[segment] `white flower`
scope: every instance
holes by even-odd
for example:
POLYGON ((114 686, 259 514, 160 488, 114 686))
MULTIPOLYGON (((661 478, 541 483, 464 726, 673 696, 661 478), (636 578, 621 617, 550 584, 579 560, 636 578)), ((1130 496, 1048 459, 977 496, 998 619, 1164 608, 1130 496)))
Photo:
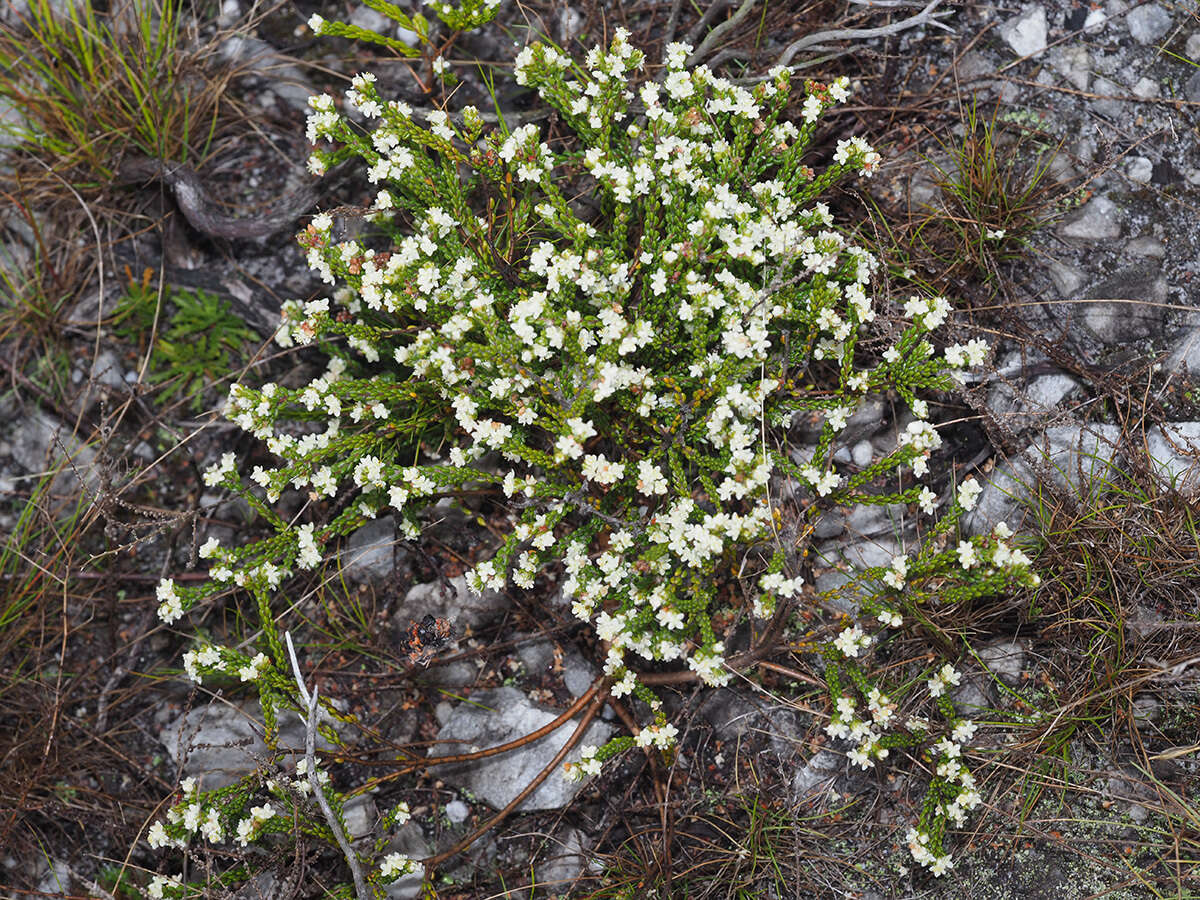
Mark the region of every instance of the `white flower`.
POLYGON ((584 458, 581 473, 584 479, 604 485, 613 485, 624 476, 624 464, 609 461, 603 454, 598 455, 586 454, 584 458))
POLYGON ((958 503, 964 510, 969 511, 974 508, 979 497, 982 492, 982 488, 976 479, 970 477, 959 486, 957 494, 958 503))
POLYGON ((398 852, 393 852, 384 857, 380 866, 380 876, 386 880, 391 880, 414 871, 416 866, 411 858, 398 852))
POLYGON ((953 868, 953 860, 947 855, 936 858, 929 867, 930 872, 936 877, 939 877, 948 871, 953 868))
POLYGON ((147 842, 152 849, 158 849, 171 844, 172 840, 167 833, 161 821, 155 821, 150 828, 147 837, 147 842))
POLYGON ((843 630, 834 642, 834 646, 845 656, 849 658, 855 658, 861 649, 869 644, 871 639, 857 625, 843 630))
POLYGON ((952 739, 959 744, 964 744, 970 740, 977 730, 977 725, 973 722, 969 720, 961 720, 955 727, 952 732, 952 739))

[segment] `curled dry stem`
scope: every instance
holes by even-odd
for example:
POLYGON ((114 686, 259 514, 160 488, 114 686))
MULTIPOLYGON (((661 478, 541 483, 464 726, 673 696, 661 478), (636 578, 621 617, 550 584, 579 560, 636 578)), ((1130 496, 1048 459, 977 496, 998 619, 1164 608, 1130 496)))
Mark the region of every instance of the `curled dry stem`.
POLYGON ((583 737, 592 721, 608 699, 610 678, 603 676, 596 680, 588 691, 580 698, 580 702, 591 701, 575 729, 555 756, 506 807, 484 823, 480 827, 447 850, 423 861, 426 880, 430 879, 438 866, 469 847, 480 838, 502 822, 529 796, 537 789, 546 778, 562 764, 566 756, 583 737))

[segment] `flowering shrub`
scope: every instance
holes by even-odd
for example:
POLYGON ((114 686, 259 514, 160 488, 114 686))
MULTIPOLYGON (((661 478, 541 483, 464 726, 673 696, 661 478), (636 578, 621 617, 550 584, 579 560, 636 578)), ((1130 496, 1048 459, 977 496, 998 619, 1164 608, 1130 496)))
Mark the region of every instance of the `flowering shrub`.
MULTIPOLYGON (((467 575, 472 590, 534 588, 538 578, 559 576, 574 615, 595 627, 614 697, 632 693, 650 704, 654 721, 601 747, 588 747, 567 774, 584 778, 630 746, 669 748, 678 733, 639 674, 647 664, 679 661, 709 686, 732 679, 719 625, 733 611, 780 622, 793 610, 831 607, 806 580, 805 539, 830 509, 857 504, 913 504, 930 523, 916 547, 884 566, 856 573, 839 592, 852 599, 857 619, 838 621, 821 649, 832 705, 828 736, 848 743, 852 763, 867 769, 898 747, 929 748, 935 772, 923 813, 908 837, 914 859, 938 875, 950 867, 942 834, 981 801, 961 754, 977 727, 957 714, 946 692, 961 679, 951 663, 938 664, 923 685, 942 724, 919 716, 921 678, 883 686, 870 671, 871 650, 895 630, 920 623, 923 605, 961 602, 1036 578, 1006 532, 950 542, 956 520, 977 501, 978 484, 967 480, 943 501, 919 480, 941 439, 918 392, 949 389, 966 366, 984 363, 988 347, 977 341, 936 350, 929 339, 951 309, 944 298, 911 298, 897 339, 877 353, 863 349, 876 317, 873 255, 846 238, 819 197, 840 178, 874 171, 880 157, 858 137, 839 140, 832 162, 819 172, 805 162, 817 119, 848 94, 848 82, 806 83, 798 125, 782 119, 793 85, 782 67, 750 90, 684 64, 690 48, 672 44, 661 80, 638 80, 645 59, 619 29, 609 49, 595 48, 582 67, 552 47, 532 45, 517 57, 516 80, 535 88, 575 137, 550 143, 535 124, 487 130, 477 111, 429 112, 420 123, 407 105, 379 97, 370 74, 355 77, 345 105, 375 127, 358 128, 328 95, 312 99, 310 168, 317 173, 356 156, 375 185, 372 239, 336 241, 329 216, 318 215, 299 237, 314 271, 334 289, 326 299, 285 305, 278 344, 316 344, 330 356, 326 372, 301 387, 234 385, 226 415, 265 442, 280 462, 242 476, 231 454, 206 474, 206 483, 240 492, 275 526, 274 537, 248 546, 203 545, 212 581, 195 586, 159 585, 160 615, 168 623, 233 584, 255 597, 264 639, 257 657, 202 644, 184 658, 191 678, 236 677, 257 686, 269 730, 278 707, 295 705, 270 603, 290 573, 319 566, 328 546, 384 512, 398 516, 408 537, 420 535, 422 510, 442 498, 489 486, 508 499, 514 520, 501 548, 467 575), (893 450, 864 466, 835 465, 840 433, 865 397, 894 391, 914 412, 893 450), (288 490, 305 490, 312 499, 354 496, 330 521, 284 521, 270 506, 288 490), (796 417, 822 423, 815 444, 799 444, 790 425, 796 417)), ((189 796, 151 835, 160 844, 235 834, 247 840, 295 821, 327 837, 296 785, 267 787, 287 813, 268 805, 219 816, 207 832, 209 803, 189 796)), ((404 867, 390 857, 373 869, 375 878, 394 877, 404 867)))

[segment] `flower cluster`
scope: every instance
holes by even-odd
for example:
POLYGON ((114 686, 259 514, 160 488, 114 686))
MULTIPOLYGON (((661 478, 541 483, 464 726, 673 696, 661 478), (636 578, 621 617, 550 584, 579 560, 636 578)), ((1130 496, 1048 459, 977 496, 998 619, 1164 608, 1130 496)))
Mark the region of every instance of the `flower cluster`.
MULTIPOLYGON (((375 188, 368 236, 339 241, 329 215, 316 216, 299 237, 313 271, 332 288, 326 298, 285 305, 276 341, 321 347, 331 358, 325 371, 301 385, 233 385, 225 414, 264 442, 278 462, 253 469, 247 485, 230 455, 205 474, 206 483, 238 491, 260 510, 278 534, 249 548, 205 543, 212 584, 159 587, 163 620, 171 621, 231 583, 256 597, 269 652, 252 659, 206 645, 184 659, 190 677, 222 673, 264 685, 281 656, 270 609, 271 594, 293 570, 318 568, 328 545, 386 511, 417 537, 430 504, 491 490, 509 501, 512 517, 502 547, 466 575, 471 590, 531 589, 556 576, 574 615, 591 626, 604 649, 612 693, 657 702, 638 674, 645 665, 677 661, 706 685, 724 685, 734 676, 718 624, 732 605, 758 617, 780 616, 813 593, 810 566, 794 534, 836 505, 905 503, 932 517, 940 497, 920 480, 942 441, 920 391, 949 389, 961 368, 981 362, 988 348, 975 341, 937 353, 931 339, 951 311, 945 298, 910 298, 896 343, 870 356, 859 345, 878 315, 899 316, 873 299, 877 259, 838 229, 820 194, 840 178, 874 172, 880 157, 858 137, 845 138, 819 175, 806 158, 820 116, 849 95, 848 81, 805 84, 800 124, 780 120, 793 88, 790 71, 779 67, 751 90, 684 63, 692 48, 672 43, 660 82, 641 79, 644 56, 619 28, 609 48, 596 47, 580 67, 555 48, 533 44, 516 58, 515 80, 535 89, 577 136, 576 145, 548 144, 535 124, 486 132, 478 111, 424 113, 379 96, 372 76, 356 76, 341 103, 372 125, 368 132, 351 123, 332 96, 313 98, 308 130, 314 173, 360 157, 375 188), (914 413, 891 450, 864 466, 835 460, 839 437, 868 398, 892 390, 914 413), (352 495, 331 519, 282 520, 270 506, 287 491, 303 491, 318 509, 323 498, 352 495), (820 421, 816 442, 803 443, 792 423, 820 421)), ((938 542, 979 495, 968 480, 918 547, 854 579, 862 620, 845 623, 824 649, 834 711, 827 732, 855 743, 848 756, 862 768, 929 737, 913 716, 900 725, 901 695, 869 681, 870 653, 935 589, 943 603, 1029 581, 1028 560, 1000 531, 943 549, 938 542)), ((584 749, 569 776, 598 775, 605 760, 630 747, 668 749, 678 734, 658 717, 636 734, 584 749)), ((962 764, 938 774, 935 816, 957 822, 974 798, 962 764)), ((941 832, 936 825, 919 842, 939 868, 941 832)), ((262 823, 253 810, 235 828, 250 837, 262 823)), ((938 675, 928 685, 936 705, 951 677, 938 675)), ((396 877, 406 863, 387 857, 379 873, 396 877)), ((263 690, 264 712, 278 695, 263 690)))

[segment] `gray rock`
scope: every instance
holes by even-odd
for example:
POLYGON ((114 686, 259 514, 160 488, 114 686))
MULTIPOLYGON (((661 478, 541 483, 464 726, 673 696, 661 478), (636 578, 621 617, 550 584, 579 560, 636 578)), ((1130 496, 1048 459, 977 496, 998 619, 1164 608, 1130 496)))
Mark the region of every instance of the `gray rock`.
POLYGON ((349 799, 346 803, 344 809, 344 819, 348 838, 354 842, 372 835, 379 818, 375 802, 372 796, 368 794, 361 794, 349 799))
POLYGON ((98 385, 109 388, 115 391, 124 392, 127 386, 124 376, 124 369, 115 353, 110 349, 105 348, 95 358, 90 368, 90 378, 98 385))
POLYGON ((1019 57, 1025 57, 1040 53, 1047 47, 1047 21, 1045 11, 1040 5, 1032 5, 1024 8, 1021 13, 1003 23, 999 29, 1000 35, 1019 57))
POLYGON ((1185 45, 1185 54, 1191 61, 1200 62, 1200 31, 1192 33, 1188 38, 1185 45))
MULTIPOLYGON (((855 411, 848 417, 846 426, 837 436, 838 444, 851 445, 872 436, 884 419, 886 411, 883 399, 875 395, 863 399, 855 411)), ((810 420, 797 416, 792 427, 793 443, 815 445, 824 422, 823 416, 815 416, 810 420)), ((807 452, 793 452, 793 458, 805 465, 812 454, 812 448, 804 448, 807 452)))
POLYGON ((870 442, 864 439, 855 443, 851 450, 851 459, 854 464, 861 468, 865 468, 870 465, 874 458, 874 449, 870 442))
POLYGON ((1095 35, 1102 31, 1109 18, 1107 14, 1101 9, 1091 9, 1084 20, 1084 32, 1090 35, 1095 35))
POLYGON ((978 651, 980 660, 989 671, 1010 687, 1015 686, 1020 683, 1025 661, 1026 651, 1022 643, 1016 640, 997 643, 982 647, 978 651))
POLYGON ((37 475, 56 472, 50 486, 52 496, 65 497, 75 495, 83 489, 93 493, 99 485, 99 473, 95 466, 95 451, 85 444, 57 419, 39 409, 32 409, 20 417, 8 437, 13 459, 28 473, 37 475))
POLYGON ((516 649, 516 653, 527 674, 534 676, 540 676, 552 668, 554 661, 554 643, 546 639, 538 639, 519 644, 516 649))
POLYGON ((467 586, 465 577, 461 575, 448 579, 448 584, 440 580, 412 586, 395 614, 401 627, 407 628, 409 621, 418 621, 426 615, 449 619, 460 635, 465 627, 477 629, 499 617, 510 604, 502 592, 487 590, 481 595, 475 595, 467 586))
POLYGON ((1048 427, 1044 434, 1014 459, 997 466, 984 484, 975 508, 962 517, 961 526, 968 535, 985 534, 1002 521, 1015 531, 1021 530, 1031 489, 1036 481, 1036 470, 1043 469, 1055 486, 1080 498, 1096 496, 1104 479, 1115 477, 1114 464, 1120 429, 1116 425, 1064 426, 1048 427))
POLYGON ((1147 235, 1129 240, 1124 249, 1125 254, 1160 259, 1165 258, 1165 249, 1161 241, 1155 237, 1147 235))
POLYGON ((1161 719, 1163 710, 1161 702, 1155 696, 1148 694, 1137 695, 1133 700, 1131 712, 1135 723, 1139 725, 1149 725, 1161 719))
POLYGON ((458 688, 473 684, 479 674, 479 670, 471 661, 463 659, 431 666, 419 676, 421 681, 437 687, 458 688))
MULTIPOLYGON (((398 852, 406 855, 412 859, 417 860, 431 856, 435 850, 425 837, 422 829, 418 823, 410 821, 397 829, 384 853, 398 852)), ((423 872, 419 865, 415 872, 408 874, 385 886, 385 895, 388 900, 413 900, 423 895, 423 872)))
POLYGON ((48 865, 42 860, 39 868, 45 872, 39 880, 36 891, 40 894, 50 896, 69 896, 74 893, 75 882, 69 865, 64 861, 53 859, 48 865))
POLYGON ((1134 85, 1131 92, 1136 96, 1143 99, 1151 99, 1160 96, 1160 85, 1155 81, 1146 77, 1141 77, 1134 85))
POLYGON ((800 768, 796 772, 791 785, 793 796, 796 800, 802 800, 818 793, 824 793, 832 789, 833 783, 845 768, 845 757, 827 749, 821 749, 815 754, 800 768))
POLYGON ((1152 178, 1153 172, 1153 164, 1148 158, 1140 156, 1135 156, 1128 159, 1126 165, 1126 174, 1131 180, 1140 184, 1148 184, 1152 178))
POLYGON ((1063 237, 1091 241, 1118 238, 1121 234, 1124 216, 1120 208, 1105 196, 1097 195, 1080 210, 1075 213, 1060 227, 1059 232, 1063 237))
POLYGON ((719 688, 708 692, 698 708, 698 714, 713 726, 715 732, 723 738, 727 736, 741 736, 763 724, 761 711, 757 703, 742 690, 734 688, 719 688))
POLYGON ((7 150, 20 146, 22 140, 20 132, 30 126, 19 105, 6 98, 0 98, 0 151, 7 150))
POLYGON ((1004 422, 1007 427, 1016 430, 1032 427, 1054 414, 1060 402, 1079 385, 1077 380, 1065 374, 1048 374, 1035 377, 1021 390, 1006 382, 998 382, 988 392, 988 407, 997 418, 1004 422))
POLYGON ((364 525, 349 536, 342 554, 342 572, 348 580, 358 583, 366 583, 388 579, 394 575, 397 537, 393 516, 387 515, 378 518, 364 525))
POLYGON ((594 682, 597 676, 595 669, 572 647, 565 652, 563 664, 563 677, 564 685, 573 696, 579 697, 586 693, 594 682))
POLYGON ((1172 485, 1183 495, 1193 497, 1200 493, 1200 422, 1178 422, 1149 428, 1146 432, 1146 444, 1148 456, 1153 470, 1164 489, 1172 485))
MULTIPOLYGON (((271 753, 262 740, 263 728, 259 713, 215 702, 208 706, 194 708, 167 725, 158 737, 177 766, 182 766, 181 775, 198 778, 201 788, 208 790, 226 786, 255 770, 260 762, 270 757, 271 753)), ((294 712, 280 711, 279 749, 303 754, 305 745, 305 729, 294 712)), ((334 749, 328 741, 318 733, 317 746, 322 749, 334 749)))
POLYGON ((1087 91, 1090 83, 1090 75, 1091 61, 1089 53, 1085 47, 1078 45, 1069 45, 1057 49, 1051 57, 1050 61, 1052 66, 1075 87, 1082 91, 1087 91))
POLYGON ((1108 279, 1089 289, 1085 295, 1093 301, 1084 305, 1083 321, 1086 326, 1099 340, 1112 344, 1144 339, 1161 334, 1164 324, 1162 306, 1168 298, 1168 286, 1157 263, 1144 261, 1127 266, 1108 279))
MULTIPOLYGON (((288 61, 290 57, 283 56, 270 44, 265 41, 239 33, 226 38, 219 46, 218 52, 224 60, 236 64, 249 73, 255 74, 269 81, 270 87, 269 93, 279 98, 294 110, 306 113, 310 111, 308 98, 319 92, 300 67, 288 61)), ((268 92, 260 90, 258 97, 251 91, 250 100, 265 109, 264 99, 268 92)), ((356 13, 360 11, 373 12, 364 7, 357 7, 356 13)))
POLYGON ((856 505, 848 508, 840 507, 826 511, 815 524, 813 534, 818 540, 826 540, 837 537, 847 532, 855 539, 894 533, 900 528, 907 509, 902 503, 889 505, 856 505))
POLYGON ((349 24, 390 37, 397 23, 381 13, 366 6, 357 6, 349 17, 349 24))
POLYGON ((452 824, 460 824, 466 821, 470 815, 470 809, 467 804, 460 800, 456 799, 446 804, 444 811, 447 818, 452 824))
POLYGON ((1140 603, 1136 603, 1131 614, 1127 614, 1124 625, 1127 630, 1141 639, 1146 639, 1170 627, 1158 610, 1140 603))
POLYGON ((1172 349, 1164 364, 1168 371, 1175 373, 1181 373, 1186 368, 1188 372, 1194 375, 1200 375, 1200 327, 1185 329, 1176 336, 1172 349))
MULTIPOLYGON (((556 714, 535 705, 519 690, 509 687, 473 694, 470 703, 459 704, 437 735, 439 743, 430 748, 429 756, 448 755, 496 746, 517 740, 556 719, 556 714)), ((565 743, 574 726, 570 722, 539 740, 508 752, 462 764, 436 767, 437 776, 458 787, 468 789, 495 809, 506 807, 555 756, 565 743)), ((518 811, 558 809, 568 804, 581 787, 580 783, 566 780, 561 772, 554 772, 518 806, 518 811)), ((594 719, 580 744, 602 746, 612 733, 612 725, 594 719)), ((579 761, 579 745, 568 756, 568 761, 579 761)))
POLYGON ((1156 3, 1146 3, 1129 12, 1125 20, 1131 35, 1136 42, 1143 45, 1150 45, 1167 33, 1172 23, 1170 14, 1156 3))
POLYGON ((550 892, 548 896, 566 895, 566 890, 574 884, 588 863, 589 857, 583 833, 576 829, 568 827, 557 833, 534 866, 535 882, 538 886, 550 892))
POLYGON ((1086 274, 1077 268, 1052 259, 1047 264, 1047 270, 1061 297, 1065 299, 1073 298, 1086 280, 1086 274))
POLYGON ((960 715, 967 718, 975 718, 982 712, 993 707, 994 703, 990 695, 989 687, 980 676, 965 675, 959 686, 953 689, 949 695, 956 711, 960 715))
POLYGON ((1188 79, 1184 84, 1183 91, 1185 98, 1193 102, 1200 102, 1200 69, 1197 69, 1188 79))
MULTIPOLYGON (((814 548, 815 565, 829 567, 815 576, 815 586, 820 593, 835 591, 851 582, 855 575, 868 568, 889 565, 892 559, 903 552, 903 545, 892 535, 880 535, 846 542, 822 542, 814 548)), ((848 615, 857 614, 858 600, 842 592, 825 598, 848 615)))
POLYGON ((1092 91, 1100 97, 1090 100, 1092 108, 1101 115, 1113 118, 1119 118, 1123 113, 1126 105, 1122 100, 1118 99, 1124 92, 1120 85, 1104 76, 1097 76, 1093 82, 1092 91))

